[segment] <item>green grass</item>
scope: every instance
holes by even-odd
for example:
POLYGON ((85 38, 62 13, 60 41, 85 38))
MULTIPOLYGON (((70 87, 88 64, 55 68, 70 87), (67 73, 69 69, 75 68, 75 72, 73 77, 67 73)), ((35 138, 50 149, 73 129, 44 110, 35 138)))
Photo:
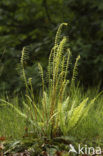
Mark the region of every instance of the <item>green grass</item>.
POLYGON ((25 123, 23 119, 19 116, 16 114, 15 114, 14 110, 9 108, 5 108, 3 107, 1 111, 0 109, 0 136, 4 136, 13 139, 11 138, 16 138, 22 136, 23 136, 25 127, 25 123))
MULTIPOLYGON (((0 136, 4 136, 9 139, 9 138, 11 139, 15 139, 19 137, 23 137, 24 133, 25 133, 26 121, 20 116, 16 113, 15 112, 13 108, 5 106, 1 106, 5 104, 0 103, 1 107, 0 105, 0 136)), ((18 107, 18 97, 16 97, 12 99, 12 103, 18 107)), ((4 98, 5 100, 5 97, 4 98)))

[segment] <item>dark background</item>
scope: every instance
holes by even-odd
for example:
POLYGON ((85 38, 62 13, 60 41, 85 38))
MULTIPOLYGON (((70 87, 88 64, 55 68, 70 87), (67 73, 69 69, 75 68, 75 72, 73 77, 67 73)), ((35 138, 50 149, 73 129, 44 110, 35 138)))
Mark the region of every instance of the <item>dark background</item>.
POLYGON ((39 89, 41 85, 40 74, 39 76, 37 64, 39 61, 46 70, 47 62, 51 47, 53 46, 55 34, 58 27, 60 23, 64 22, 68 22, 68 27, 63 32, 69 39, 68 44, 71 48, 72 54, 72 60, 73 62, 78 54, 82 55, 79 64, 79 79, 81 83, 84 87, 93 86, 97 85, 101 80, 101 88, 103 85, 102 79, 103 75, 103 0, 0 0, 0 93, 7 91, 11 93, 16 92, 20 92, 24 88, 24 84, 20 77, 19 72, 19 64, 21 55, 21 51, 24 46, 27 46, 26 50, 30 58, 25 62, 25 70, 27 77, 32 77, 33 86, 35 91, 39 89))

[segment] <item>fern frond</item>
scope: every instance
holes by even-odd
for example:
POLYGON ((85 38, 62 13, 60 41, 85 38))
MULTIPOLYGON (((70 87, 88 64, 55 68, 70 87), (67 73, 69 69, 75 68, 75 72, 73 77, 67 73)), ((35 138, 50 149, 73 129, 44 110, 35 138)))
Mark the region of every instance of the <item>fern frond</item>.
POLYGON ((58 77, 59 72, 61 72, 60 69, 62 58, 63 51, 65 44, 67 40, 65 36, 60 43, 60 44, 57 50, 57 53, 54 59, 53 60, 53 86, 55 86, 56 82, 56 81, 58 77))
MULTIPOLYGON (((69 130, 74 127, 82 116, 84 111, 85 106, 88 100, 88 98, 84 99, 80 104, 80 105, 75 108, 74 109, 71 117, 69 116, 68 117, 68 130, 69 130)), ((67 114, 69 115, 70 115, 71 114, 67 114)))
MULTIPOLYGON (((39 117, 40 117, 41 120, 43 120, 40 109, 38 108, 34 102, 33 101, 33 106, 36 110, 36 112, 37 112, 39 117)), ((30 105, 28 106, 32 107, 31 102, 32 102, 32 98, 31 100, 30 96, 26 95, 26 96, 28 99, 29 102, 30 100, 30 105)), ((35 115, 35 114, 34 113, 34 115, 35 115)))
POLYGON ((69 95, 64 102, 62 104, 62 108, 63 112, 67 111, 68 106, 70 98, 69 95))
POLYGON ((64 79, 66 79, 67 75, 70 62, 70 55, 71 57, 70 49, 67 49, 67 60, 66 64, 65 75, 64 79))
POLYGON ((43 94, 44 92, 44 76, 43 69, 40 63, 38 63, 38 66, 40 73, 42 81, 42 82, 43 94))
MULTIPOLYGON (((48 107, 47 109, 48 101, 47 93, 44 91, 43 95, 42 104, 43 113, 43 117, 45 117, 47 118, 48 114, 47 116, 48 109, 47 111, 48 107)), ((46 118, 44 118, 44 119, 45 119, 46 118)))
POLYGON ((29 49, 28 51, 26 47, 24 47, 22 51, 21 60, 21 64, 25 63, 23 62, 26 61, 29 59, 29 49))
POLYGON ((66 90, 67 85, 69 84, 69 80, 64 80, 63 85, 63 87, 60 95, 60 99, 62 102, 64 95, 64 94, 66 90))
POLYGON ((51 85, 50 86, 50 81, 52 74, 53 70, 52 72, 53 68, 53 60, 56 54, 56 52, 57 46, 54 46, 51 50, 48 62, 47 72, 48 70, 47 74, 47 78, 49 82, 49 89, 51 85))
POLYGON ((22 51, 21 59, 20 63, 21 61, 21 66, 22 76, 24 80, 26 88, 27 93, 29 93, 29 89, 26 76, 24 68, 24 60, 26 59, 24 59, 26 55, 25 54, 25 46, 22 51))
POLYGON ((80 58, 80 54, 76 59, 73 70, 72 80, 71 81, 71 87, 73 87, 76 77, 78 73, 77 71, 78 63, 78 62, 80 58))
POLYGON ((65 23, 64 23, 60 24, 60 25, 57 31, 55 39, 55 45, 58 45, 60 40, 60 37, 62 29, 63 26, 67 26, 69 24, 65 23))

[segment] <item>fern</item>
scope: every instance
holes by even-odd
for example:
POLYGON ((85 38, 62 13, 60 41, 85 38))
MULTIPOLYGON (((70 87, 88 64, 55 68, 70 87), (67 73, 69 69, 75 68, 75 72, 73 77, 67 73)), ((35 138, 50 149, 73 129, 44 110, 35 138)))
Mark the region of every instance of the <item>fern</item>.
POLYGON ((71 54, 70 49, 67 49, 67 54, 68 52, 67 59, 65 72, 65 76, 64 79, 66 79, 67 75, 70 62, 70 58, 71 54))
POLYGON ((43 69, 40 63, 38 63, 38 65, 41 77, 42 81, 43 92, 44 94, 44 78, 43 69))
POLYGON ((80 54, 76 59, 75 65, 74 65, 72 78, 71 83, 71 89, 74 85, 74 83, 76 78, 78 74, 77 70, 78 64, 79 58, 80 60, 80 54))
POLYGON ((42 82, 42 97, 38 105, 35 102, 34 94, 33 89, 32 82, 32 78, 28 78, 27 80, 24 67, 25 66, 25 62, 28 58, 28 51, 24 48, 23 47, 21 59, 20 61, 21 71, 25 83, 26 89, 26 93, 25 97, 26 97, 23 102, 24 109, 24 113, 20 110, 15 106, 14 107, 11 103, 4 101, 6 100, 1 100, 4 104, 5 105, 6 104, 12 108, 14 108, 15 112, 17 113, 28 121, 29 121, 31 125, 33 125, 35 132, 39 137, 43 135, 45 136, 52 137, 56 135, 56 133, 62 132, 64 135, 68 135, 68 134, 72 128, 76 127, 78 123, 84 119, 87 115, 89 110, 92 106, 94 103, 96 99, 96 97, 90 101, 86 98, 80 102, 76 101, 76 100, 75 96, 76 92, 71 97, 72 91, 75 87, 74 83, 77 75, 77 71, 78 63, 80 56, 77 57, 74 65, 72 78, 71 81, 67 79, 68 71, 70 63, 70 59, 71 55, 70 49, 66 48, 67 41, 68 41, 66 37, 61 38, 62 27, 67 25, 68 24, 64 23, 59 26, 59 27, 56 34, 54 46, 52 49, 48 60, 47 75, 48 88, 46 89, 44 74, 44 72, 42 66, 38 62, 38 66, 42 82), (69 96, 65 94, 68 84, 69 82, 70 84, 70 92, 71 94, 69 96))
POLYGON ((20 61, 21 65, 20 63, 21 67, 21 70, 22 76, 24 80, 26 88, 27 95, 29 93, 29 89, 26 76, 24 66, 24 62, 28 57, 28 55, 25 50, 25 46, 22 51, 21 60, 20 61))
MULTIPOLYGON (((88 98, 84 99, 79 105, 78 107, 77 105, 77 107, 73 109, 73 112, 71 116, 68 116, 69 121, 68 122, 68 131, 76 125, 79 120, 82 116, 85 109, 86 104, 88 100, 88 98)), ((68 113, 68 115, 69 115, 69 114, 68 113)))
POLYGON ((69 25, 67 23, 64 23, 60 24, 60 25, 57 31, 55 39, 55 46, 59 44, 60 36, 62 31, 62 27, 65 26, 69 25))

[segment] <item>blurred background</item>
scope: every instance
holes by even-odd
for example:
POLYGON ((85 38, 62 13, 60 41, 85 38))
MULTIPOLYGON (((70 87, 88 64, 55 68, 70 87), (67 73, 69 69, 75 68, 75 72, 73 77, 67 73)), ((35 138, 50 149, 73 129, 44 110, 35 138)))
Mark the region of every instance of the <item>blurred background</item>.
POLYGON ((18 93, 24 89, 24 84, 20 77, 19 70, 19 66, 22 48, 26 45, 26 52, 28 53, 29 59, 25 61, 25 70, 27 77, 32 77, 32 83, 36 92, 41 86, 41 81, 40 76, 38 72, 38 68, 37 64, 40 62, 45 70, 47 65, 48 58, 50 51, 51 47, 53 46, 55 34, 60 23, 64 22, 68 22, 68 27, 63 31, 63 35, 66 35, 68 38, 68 45, 71 49, 72 55, 72 62, 74 62, 78 54, 82 55, 79 64, 78 72, 78 77, 82 85, 86 88, 89 86, 96 86, 101 80, 101 88, 103 85, 103 50, 103 0, 0 0, 0 93, 5 92, 11 93, 15 92, 18 93))

